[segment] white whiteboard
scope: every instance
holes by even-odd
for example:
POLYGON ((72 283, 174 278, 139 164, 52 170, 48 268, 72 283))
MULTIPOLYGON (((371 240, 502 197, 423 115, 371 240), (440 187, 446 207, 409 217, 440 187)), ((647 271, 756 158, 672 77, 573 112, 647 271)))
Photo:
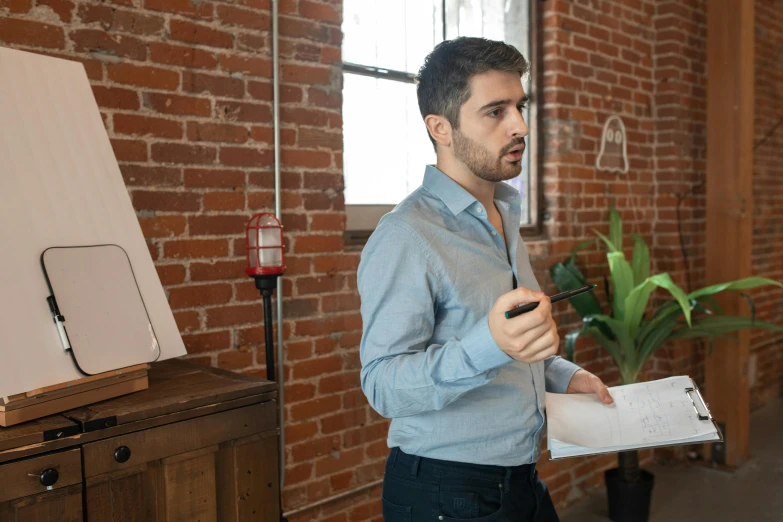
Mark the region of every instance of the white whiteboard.
POLYGON ((0 396, 6 396, 83 377, 63 348, 46 300, 49 294, 39 258, 46 248, 59 245, 80 246, 117 243, 127 252, 138 282, 138 287, 160 345, 160 360, 184 355, 186 351, 144 239, 82 64, 0 47, 0 243, 0 357, 0 396))

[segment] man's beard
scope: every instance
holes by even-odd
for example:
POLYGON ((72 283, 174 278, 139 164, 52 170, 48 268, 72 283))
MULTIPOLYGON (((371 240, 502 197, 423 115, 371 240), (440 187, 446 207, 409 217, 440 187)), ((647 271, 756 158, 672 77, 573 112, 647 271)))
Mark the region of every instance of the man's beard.
POLYGON ((495 156, 486 148, 457 130, 454 130, 453 139, 453 146, 455 158, 467 166, 472 173, 478 177, 487 181, 496 182, 509 180, 518 176, 522 170, 521 160, 516 162, 505 161, 503 157, 514 147, 524 143, 524 138, 517 138, 502 149, 499 155, 495 156))

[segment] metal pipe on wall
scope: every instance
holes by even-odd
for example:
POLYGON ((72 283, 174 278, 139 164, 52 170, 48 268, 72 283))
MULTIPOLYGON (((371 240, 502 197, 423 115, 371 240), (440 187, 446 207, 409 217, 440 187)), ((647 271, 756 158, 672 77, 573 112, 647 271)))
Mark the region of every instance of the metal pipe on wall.
MULTIPOLYGON (((272 0, 272 31, 273 87, 273 116, 274 162, 275 215, 282 225, 281 206, 281 189, 280 118, 279 75, 279 31, 278 0, 272 0)), ((279 423, 280 435, 279 439, 280 479, 280 492, 282 493, 285 481, 285 441, 284 418, 284 374, 283 323, 283 291, 282 276, 277 281, 277 296, 276 300, 277 308, 277 345, 278 351, 277 364, 278 368, 277 375, 278 389, 279 423)))

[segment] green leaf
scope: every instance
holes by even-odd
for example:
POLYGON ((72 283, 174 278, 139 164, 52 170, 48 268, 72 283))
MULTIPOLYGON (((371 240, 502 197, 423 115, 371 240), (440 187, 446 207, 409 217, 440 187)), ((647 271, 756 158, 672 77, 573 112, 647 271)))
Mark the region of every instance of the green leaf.
POLYGON ((672 332, 677 324, 676 316, 667 315, 654 329, 650 330, 649 334, 642 338, 639 347, 639 361, 638 368, 641 369, 647 360, 663 343, 669 339, 672 332))
POLYGON ((616 340, 615 345, 619 347, 618 354, 619 356, 617 364, 621 372, 626 371, 634 367, 636 358, 636 348, 635 344, 623 322, 605 315, 588 316, 584 320, 585 324, 597 328, 601 324, 606 325, 612 332, 616 340))
MULTIPOLYGON (((576 266, 566 262, 565 264, 561 263, 557 263, 552 266, 550 270, 550 274, 559 291, 566 291, 582 287, 588 284, 576 266)), ((587 315, 602 313, 600 304, 593 292, 586 292, 570 299, 569 301, 583 319, 587 315)))
POLYGON ((755 320, 756 314, 756 309, 755 304, 753 300, 749 295, 742 292, 740 292, 740 295, 748 302, 750 310, 750 315, 751 321, 755 320))
POLYGON ((575 258, 577 253, 581 250, 593 244, 594 240, 587 240, 582 242, 581 242, 574 247, 571 251, 569 262, 575 265, 575 258))
POLYGON ((623 247, 622 222, 622 218, 613 205, 610 208, 610 222, 609 239, 616 249, 618 251, 622 251, 623 247))
POLYGON ((624 321, 632 337, 636 337, 637 332, 651 293, 657 287, 661 287, 669 291, 676 300, 684 314, 689 325, 691 324, 690 311, 691 313, 691 304, 683 292, 671 279, 668 273, 663 273, 648 278, 641 284, 632 289, 625 301, 625 316, 624 321))
POLYGON ((783 283, 768 278, 752 276, 750 277, 709 286, 692 292, 688 297, 695 298, 699 298, 705 296, 709 296, 727 290, 742 290, 756 288, 761 286, 772 285, 783 288, 783 283))
POLYGON ((596 230, 597 229, 593 229, 596 235, 597 235, 603 240, 607 247, 610 252, 618 252, 618 250, 612 241, 604 235, 596 230))
POLYGON ((614 319, 623 320, 625 316, 625 300, 633 287, 633 274, 630 265, 626 260, 622 252, 609 252, 607 256, 614 288, 612 304, 614 319))
POLYGON ((714 298, 707 296, 703 296, 696 299, 700 303, 709 303, 711 312, 718 315, 722 314, 722 308, 719 304, 714 298))
POLYGON ((602 329, 609 328, 604 324, 599 322, 595 322, 592 317, 588 317, 581 328, 568 333, 565 338, 566 357, 573 362, 575 346, 578 339, 581 335, 587 334, 599 343, 611 356, 613 360, 619 368, 622 364, 622 358, 620 348, 616 342, 603 334, 602 329))
POLYGON ((695 323, 692 327, 679 329, 672 333, 671 338, 676 339, 696 338, 708 335, 722 335, 733 332, 746 329, 761 329, 778 332, 783 331, 783 327, 753 318, 740 316, 712 316, 703 318, 695 323))
POLYGON ((650 263, 649 250, 647 245, 643 238, 637 234, 633 234, 632 236, 635 241, 632 260, 632 268, 634 276, 634 285, 639 285, 649 277, 650 267, 650 263))
POLYGON ((584 328, 581 328, 567 333, 565 336, 565 347, 566 359, 571 362, 574 362, 574 352, 576 343, 578 339, 584 328))

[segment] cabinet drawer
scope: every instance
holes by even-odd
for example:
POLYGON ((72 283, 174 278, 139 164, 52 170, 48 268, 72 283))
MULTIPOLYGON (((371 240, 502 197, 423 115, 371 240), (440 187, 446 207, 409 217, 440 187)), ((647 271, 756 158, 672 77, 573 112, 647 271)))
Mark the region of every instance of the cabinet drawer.
POLYGON ((68 451, 41 456, 0 466, 0 503, 10 500, 46 492, 49 488, 44 484, 50 484, 51 490, 65 487, 82 482, 81 463, 81 453, 79 449, 68 450, 68 451))
POLYGON ((181 454, 276 428, 276 401, 269 401, 246 407, 130 433, 83 446, 85 477, 93 477, 181 454))

